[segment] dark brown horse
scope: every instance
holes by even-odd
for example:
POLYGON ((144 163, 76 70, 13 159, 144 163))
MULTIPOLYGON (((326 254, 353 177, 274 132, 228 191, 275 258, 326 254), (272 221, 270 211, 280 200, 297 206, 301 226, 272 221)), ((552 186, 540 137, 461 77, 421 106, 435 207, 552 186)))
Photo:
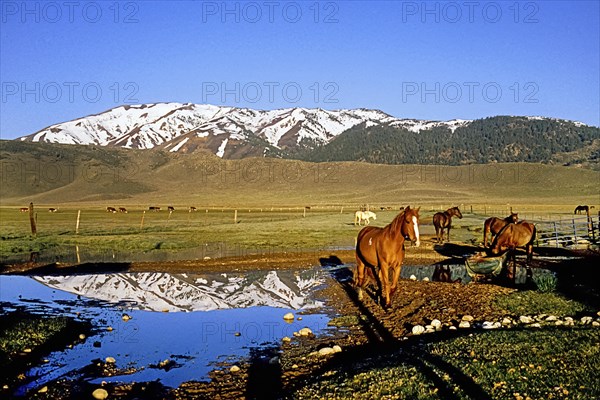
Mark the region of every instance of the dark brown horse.
POLYGON ((589 215, 589 210, 595 207, 593 206, 589 207, 588 205, 579 205, 575 208, 574 213, 575 214, 581 214, 582 211, 589 215))
POLYGON ((463 217, 458 207, 453 207, 443 212, 438 212, 434 214, 433 218, 433 222, 436 232, 436 237, 439 243, 443 242, 443 234, 445 228, 447 232, 448 241, 450 241, 451 220, 454 215, 460 219, 463 217))
POLYGON ((488 247, 488 234, 490 234, 489 241, 491 245, 491 243, 500 230, 510 223, 518 223, 518 213, 512 213, 508 216, 506 218, 502 219, 496 217, 492 217, 485 220, 484 225, 484 234, 483 243, 484 247, 488 247))
MULTIPOLYGON (((489 250, 492 255, 498 255, 503 254, 508 251, 513 264, 512 278, 514 279, 515 275, 516 261, 515 252, 517 248, 524 248, 527 256, 526 260, 526 264, 529 273, 529 268, 528 264, 531 262, 533 254, 533 243, 536 238, 536 226, 526 221, 522 221, 515 224, 511 223, 506 225, 495 237, 489 250)), ((509 278, 511 274, 509 270, 509 278)))
POLYGON ((420 244, 418 222, 420 208, 414 209, 407 207, 394 218, 391 223, 382 228, 370 226, 363 228, 359 233, 357 238, 356 253, 357 267, 354 281, 358 289, 358 297, 361 301, 363 297, 363 288, 367 282, 367 271, 369 271, 378 283, 379 291, 383 301, 384 308, 391 307, 391 296, 396 289, 405 253, 405 238, 419 246, 420 244), (392 275, 392 282, 390 286, 390 271, 392 275))

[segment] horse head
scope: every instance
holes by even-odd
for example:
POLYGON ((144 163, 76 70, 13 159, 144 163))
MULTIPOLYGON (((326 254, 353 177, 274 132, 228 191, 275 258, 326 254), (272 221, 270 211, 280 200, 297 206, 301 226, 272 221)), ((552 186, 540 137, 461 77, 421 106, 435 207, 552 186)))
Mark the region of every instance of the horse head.
POLYGON ((420 239, 418 223, 420 207, 416 209, 411 209, 409 206, 404 209, 403 214, 403 219, 401 227, 401 233, 404 237, 404 238, 409 240, 413 243, 418 247, 420 246, 420 239))
POLYGON ((464 218, 459 208, 458 207, 454 207, 450 209, 451 215, 457 216, 460 219, 464 218))
POLYGON ((512 213, 512 211, 510 217, 509 215, 509 220, 513 223, 517 223, 518 221, 518 213, 512 213))

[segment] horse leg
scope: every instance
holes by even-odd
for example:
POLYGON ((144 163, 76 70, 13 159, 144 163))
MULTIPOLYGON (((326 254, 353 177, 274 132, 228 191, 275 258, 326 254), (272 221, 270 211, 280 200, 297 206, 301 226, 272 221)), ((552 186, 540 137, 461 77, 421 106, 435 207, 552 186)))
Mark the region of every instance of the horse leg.
POLYGON ((400 262, 393 267, 392 268, 392 282, 390 290, 390 297, 394 294, 397 289, 398 282, 401 271, 401 262, 400 262))
POLYGON ((356 260, 357 260, 356 273, 355 282, 354 282, 357 289, 358 300, 361 301, 363 300, 363 287, 365 283, 365 266, 364 264, 357 255, 356 260))
POLYGON ((390 289, 389 280, 389 265, 384 262, 380 262, 380 270, 379 274, 381 285, 381 294, 383 302, 383 308, 387 308, 391 307, 390 289))
POLYGON ((450 231, 451 227, 450 224, 447 228, 447 241, 450 242, 450 231))

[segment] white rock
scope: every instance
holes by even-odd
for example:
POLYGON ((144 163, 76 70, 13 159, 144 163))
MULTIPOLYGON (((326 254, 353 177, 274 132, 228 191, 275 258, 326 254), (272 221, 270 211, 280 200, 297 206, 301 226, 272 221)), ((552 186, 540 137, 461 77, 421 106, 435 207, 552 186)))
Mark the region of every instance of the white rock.
POLYGON ((423 280, 424 282, 428 282, 431 280, 427 277, 424 277, 423 280))
POLYGON ((470 322, 465 320, 464 320, 459 323, 459 328, 470 328, 470 322))
POLYGON ((556 326, 560 326, 564 324, 565 323, 561 320, 556 320, 555 323, 556 326))
POLYGON ((327 355, 335 353, 334 349, 330 347, 323 347, 325 348, 321 348, 318 352, 318 354, 324 356, 322 355, 327 355))
POLYGON ((412 329, 412 334, 415 335, 420 335, 424 333, 425 332, 425 328, 423 326, 419 325, 414 325, 412 329))
POLYGON ((581 318, 581 323, 586 324, 590 324, 592 321, 592 317, 588 316, 585 316, 581 318))
POLYGON ((236 373, 240 371, 240 367, 236 365, 234 365, 230 367, 230 372, 235 373, 236 373))
POLYGON ((433 330, 431 331, 435 330, 435 327, 434 326, 429 324, 430 325, 426 325, 425 327, 426 331, 431 330, 433 330))
POLYGON ((85 334, 80 334, 79 337, 80 340, 84 340, 86 338, 85 334))
POLYGON ((447 329, 452 330, 456 330, 458 329, 454 326, 451 326, 447 329))
POLYGON ((519 318, 519 322, 523 324, 529 324, 533 322, 533 319, 531 317, 527 316, 520 316, 519 318))
POLYGON ((107 398, 108 397, 108 393, 105 389, 101 388, 97 388, 99 389, 94 390, 92 394, 93 398, 99 400, 103 400, 107 398))
POLYGON ((105 360, 106 362, 107 363, 113 364, 117 362, 116 361, 115 358, 109 356, 108 358, 107 356, 105 360))
POLYGON ((293 321, 295 318, 294 314, 290 313, 288 313, 283 316, 283 318, 284 320, 289 321, 293 321))
POLYGON ((125 314, 122 316, 122 320, 125 322, 129 321, 132 318, 129 315, 125 314))
POLYGON ((596 327, 600 326, 600 322, 596 321, 593 321, 592 324, 592 326, 596 327))
POLYGON ((470 315, 464 315, 461 320, 464 321, 468 322, 472 322, 474 319, 475 318, 470 315))
POLYGON ((544 321, 549 322, 553 322, 557 320, 557 317, 553 315, 550 315, 544 319, 546 320, 544 321))
POLYGON ((339 345, 335 345, 331 347, 333 348, 331 349, 333 349, 335 353, 338 353, 342 351, 341 347, 339 345))
POLYGON ((510 318, 506 317, 505 316, 502 320, 501 324, 504 325, 511 325, 513 322, 510 318))
POLYGON ((541 328, 541 324, 536 322, 537 323, 534 323, 526 325, 527 328, 541 328))
POLYGON ((564 320, 565 318, 565 322, 569 323, 570 322, 574 322, 574 319, 571 317, 565 317, 564 320))
POLYGON ((46 393, 48 391, 48 387, 46 386, 42 387, 42 388, 38 390, 38 393, 46 393))
POLYGON ((298 333, 299 333, 300 336, 308 336, 313 334, 313 332, 307 327, 300 329, 298 333))
POLYGON ((415 281, 417 280, 417 277, 413 274, 414 275, 410 275, 409 279, 415 281))
POLYGON ((430 324, 434 329, 439 330, 441 329, 442 325, 441 321, 437 319, 433 319, 430 324))
POLYGON ((286 336, 282 338, 282 341, 286 343, 287 343, 291 342, 291 338, 290 338, 286 336))

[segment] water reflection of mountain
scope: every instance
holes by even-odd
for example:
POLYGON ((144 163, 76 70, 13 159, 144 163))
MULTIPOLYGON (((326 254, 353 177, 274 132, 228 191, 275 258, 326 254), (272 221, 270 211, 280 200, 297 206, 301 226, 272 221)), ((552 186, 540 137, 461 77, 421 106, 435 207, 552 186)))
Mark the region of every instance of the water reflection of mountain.
POLYGON ((219 309, 240 308, 255 306, 267 306, 296 309, 322 305, 308 299, 309 292, 317 286, 323 283, 323 277, 317 269, 306 271, 260 271, 243 274, 179 274, 157 273, 123 273, 111 274, 35 277, 36 280, 50 287, 87 297, 112 303, 130 301, 134 308, 150 311, 206 311, 219 309))

